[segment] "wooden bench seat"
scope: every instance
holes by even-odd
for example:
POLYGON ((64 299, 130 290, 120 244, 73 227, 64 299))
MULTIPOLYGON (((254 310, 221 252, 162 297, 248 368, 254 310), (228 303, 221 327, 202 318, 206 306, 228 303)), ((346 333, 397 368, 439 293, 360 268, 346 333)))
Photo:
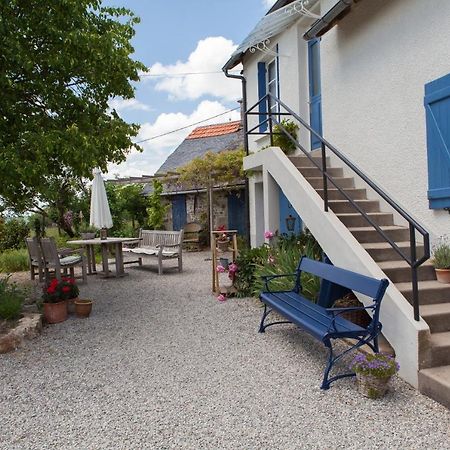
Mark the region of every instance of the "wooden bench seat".
POLYGON ((284 323, 293 323, 324 344, 329 350, 329 356, 328 363, 325 369, 321 389, 328 389, 331 383, 337 379, 356 375, 352 372, 329 377, 333 365, 346 354, 364 345, 368 345, 373 351, 378 352, 378 336, 382 327, 379 321, 379 312, 382 298, 389 283, 386 279, 379 280, 303 257, 300 262, 296 272, 292 274, 264 276, 265 289, 259 296, 264 305, 264 310, 260 325, 259 332, 263 333, 268 326, 284 323), (303 271, 317 276, 322 279, 358 292, 373 299, 373 303, 367 307, 335 308, 327 308, 304 297, 301 293, 301 275, 303 271), (357 310, 372 310, 372 320, 366 329, 341 317, 342 313, 357 310), (279 277, 293 277, 293 289, 289 291, 271 291, 270 282, 279 277), (341 353, 334 356, 333 350, 332 339, 356 339, 355 344, 341 353), (265 320, 272 310, 288 320, 265 324, 265 320))
MULTIPOLYGON (((124 248, 122 251, 138 255, 149 256, 155 256, 158 260, 158 272, 160 276, 163 272, 163 260, 168 259, 178 259, 178 271, 182 273, 182 252, 183 230, 179 231, 145 230, 140 229, 138 245, 132 248, 124 248)), ((142 257, 140 257, 137 262, 142 266, 142 257)))

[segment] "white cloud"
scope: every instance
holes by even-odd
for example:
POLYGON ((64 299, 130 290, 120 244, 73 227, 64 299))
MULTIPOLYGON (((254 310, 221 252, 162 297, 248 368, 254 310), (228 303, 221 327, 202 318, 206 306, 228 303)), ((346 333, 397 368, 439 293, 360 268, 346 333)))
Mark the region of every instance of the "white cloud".
MULTIPOLYGON (((238 80, 226 78, 221 69, 237 46, 229 39, 220 36, 218 37, 208 37, 199 41, 195 50, 191 53, 186 61, 179 61, 171 65, 164 65, 158 62, 149 68, 151 74, 169 74, 173 77, 156 78, 155 90, 169 92, 169 98, 173 100, 197 99, 206 95, 229 101, 241 98, 241 84, 238 80), (199 72, 221 72, 196 75, 180 75, 187 73, 197 73, 199 72)), ((154 80, 151 76, 143 79, 154 80)))
POLYGON ((109 107, 119 112, 126 110, 152 111, 152 108, 148 105, 145 104, 134 98, 130 99, 124 99, 117 97, 109 101, 109 107))
MULTIPOLYGON (((126 162, 119 165, 110 164, 107 178, 112 178, 118 173, 121 177, 128 176, 152 175, 159 168, 168 156, 183 140, 194 128, 208 124, 226 122, 230 120, 239 120, 240 116, 239 110, 237 110, 195 126, 192 126, 186 129, 152 140, 140 144, 144 151, 141 153, 134 151, 129 154, 126 162)), ((223 113, 229 109, 217 101, 210 101, 206 100, 201 102, 191 114, 175 113, 163 113, 159 115, 153 123, 144 123, 141 127, 138 135, 136 141, 142 140, 168 132, 200 121, 212 116, 223 113)))
POLYGON ((264 7, 266 8, 270 8, 275 4, 277 0, 262 0, 263 2, 264 7))

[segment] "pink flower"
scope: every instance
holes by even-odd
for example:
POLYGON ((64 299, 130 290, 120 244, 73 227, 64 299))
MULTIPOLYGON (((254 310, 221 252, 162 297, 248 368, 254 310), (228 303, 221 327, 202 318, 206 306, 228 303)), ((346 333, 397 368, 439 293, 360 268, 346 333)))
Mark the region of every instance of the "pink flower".
POLYGON ((233 263, 229 264, 229 272, 234 273, 238 271, 238 267, 237 264, 233 263))
POLYGON ((276 264, 275 263, 275 258, 271 255, 269 255, 268 259, 268 263, 272 265, 276 264))
POLYGON ((219 265, 216 267, 216 271, 219 273, 223 273, 225 272, 225 268, 221 265, 219 265))
POLYGON ((269 240, 273 238, 274 236, 274 232, 267 230, 269 231, 265 231, 264 235, 265 239, 269 239, 269 240))
POLYGON ((220 294, 217 298, 218 301, 223 302, 227 300, 226 296, 224 294, 220 294))

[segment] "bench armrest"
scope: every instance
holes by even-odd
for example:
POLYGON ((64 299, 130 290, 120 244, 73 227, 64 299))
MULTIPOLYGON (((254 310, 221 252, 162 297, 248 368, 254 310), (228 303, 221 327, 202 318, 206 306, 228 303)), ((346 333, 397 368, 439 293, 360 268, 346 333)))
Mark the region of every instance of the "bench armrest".
POLYGON ((274 279, 278 279, 278 278, 298 276, 298 273, 291 273, 287 274, 267 275, 260 276, 263 279, 265 288, 267 292, 271 293, 272 292, 269 287, 269 282, 273 280, 274 279))
POLYGON ((355 307, 333 308, 326 308, 326 311, 330 312, 333 314, 333 318, 330 324, 329 330, 330 332, 332 327, 336 332, 335 323, 336 319, 342 314, 346 312, 353 311, 362 311, 370 309, 375 309, 376 307, 376 303, 374 303, 368 306, 355 307))

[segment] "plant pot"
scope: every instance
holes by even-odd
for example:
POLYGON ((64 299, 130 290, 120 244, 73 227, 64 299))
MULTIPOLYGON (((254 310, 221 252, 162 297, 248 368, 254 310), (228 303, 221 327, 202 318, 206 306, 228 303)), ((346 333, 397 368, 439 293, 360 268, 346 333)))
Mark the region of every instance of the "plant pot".
POLYGON ((218 239, 217 243, 217 247, 222 251, 226 251, 228 250, 229 242, 228 240, 224 241, 219 241, 218 239))
POLYGON ((366 397, 373 399, 383 398, 388 389, 391 376, 382 378, 371 375, 367 375, 359 373, 356 373, 357 382, 359 392, 366 397))
POLYGON ((85 318, 89 317, 90 314, 92 309, 92 301, 87 299, 80 299, 76 298, 74 302, 75 306, 75 312, 78 318, 85 318))
POLYGON ((43 303, 44 316, 47 323, 52 324, 63 322, 67 319, 67 302, 68 301, 64 300, 57 303, 43 303))
POLYGON ((438 282, 442 283, 446 283, 446 284, 450 283, 450 269, 435 269, 437 280, 438 282))

